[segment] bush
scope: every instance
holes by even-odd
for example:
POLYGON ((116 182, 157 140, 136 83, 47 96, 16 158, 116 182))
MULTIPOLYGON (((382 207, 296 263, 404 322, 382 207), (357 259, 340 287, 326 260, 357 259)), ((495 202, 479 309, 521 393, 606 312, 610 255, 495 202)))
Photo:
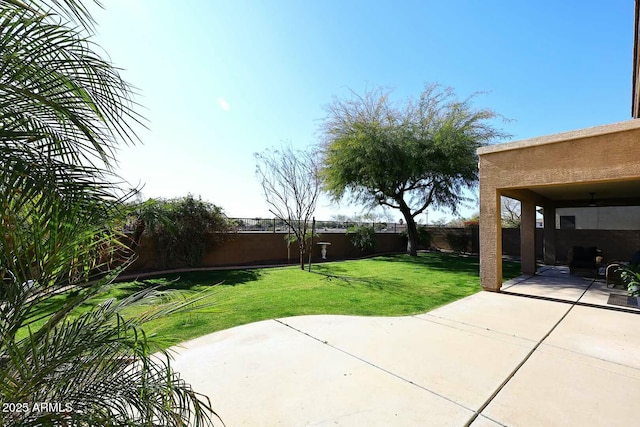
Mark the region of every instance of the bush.
POLYGON ((640 272, 638 272, 638 266, 633 264, 625 267, 619 267, 617 271, 620 271, 623 283, 627 288, 629 296, 640 296, 640 272))
POLYGON ((211 203, 196 199, 191 194, 185 197, 167 200, 158 200, 148 205, 153 207, 155 221, 148 223, 146 230, 157 238, 158 248, 162 265, 166 267, 185 266, 193 267, 200 264, 206 251, 221 243, 233 228, 233 224, 229 221, 221 208, 211 203))
POLYGON ((352 245, 358 250, 360 254, 372 253, 376 245, 376 237, 374 228, 372 226, 364 225, 355 225, 347 228, 347 235, 349 235, 352 245))

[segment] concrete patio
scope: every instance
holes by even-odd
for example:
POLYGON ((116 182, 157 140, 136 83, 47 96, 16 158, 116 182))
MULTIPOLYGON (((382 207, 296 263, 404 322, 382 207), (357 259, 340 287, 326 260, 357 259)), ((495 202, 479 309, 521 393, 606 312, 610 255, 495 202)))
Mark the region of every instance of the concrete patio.
POLYGON ((626 296, 628 291, 618 288, 608 287, 604 277, 593 278, 570 274, 568 266, 541 266, 535 275, 524 275, 503 284, 501 292, 509 294, 542 298, 567 302, 575 302, 579 305, 587 306, 604 307, 611 309, 618 309, 623 311, 640 312, 637 302, 634 306, 610 304, 608 302, 610 294, 626 296))
POLYGON ((565 270, 556 267, 542 269, 538 275, 519 278, 503 285, 503 293, 482 292, 421 315, 396 318, 334 316, 308 316, 270 320, 230 329, 189 341, 177 349, 173 366, 197 391, 207 394, 227 426, 283 426, 362 425, 399 426, 429 425, 476 426, 568 426, 624 426, 638 424, 633 402, 640 393, 640 319, 637 308, 607 307, 608 290, 601 283, 569 276, 565 270))

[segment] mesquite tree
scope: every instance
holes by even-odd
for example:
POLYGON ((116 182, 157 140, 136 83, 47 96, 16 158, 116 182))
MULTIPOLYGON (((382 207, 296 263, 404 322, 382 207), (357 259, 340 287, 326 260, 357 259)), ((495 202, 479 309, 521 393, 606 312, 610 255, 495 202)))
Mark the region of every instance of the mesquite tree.
POLYGON ((430 206, 449 208, 455 213, 460 202, 466 200, 463 189, 475 187, 478 177, 477 148, 505 135, 490 123, 498 115, 490 109, 476 109, 472 107, 473 96, 462 101, 457 100, 452 89, 431 84, 427 86, 418 99, 409 101, 398 108, 390 99, 389 92, 378 89, 369 91, 362 96, 353 93, 345 99, 335 98, 327 107, 327 115, 321 128, 324 138, 321 149, 323 166, 321 173, 325 188, 337 201, 346 195, 357 202, 385 206, 400 210, 406 221, 408 232, 407 252, 414 257, 417 253, 417 231, 415 218, 430 206))

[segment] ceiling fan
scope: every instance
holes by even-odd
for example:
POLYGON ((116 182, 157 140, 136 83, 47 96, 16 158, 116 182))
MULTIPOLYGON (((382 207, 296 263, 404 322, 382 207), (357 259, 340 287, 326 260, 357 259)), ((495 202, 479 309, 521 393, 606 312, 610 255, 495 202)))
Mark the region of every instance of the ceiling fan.
POLYGON ((598 205, 595 200, 595 192, 590 192, 588 193, 590 196, 590 201, 588 205, 590 207, 597 207, 598 205))

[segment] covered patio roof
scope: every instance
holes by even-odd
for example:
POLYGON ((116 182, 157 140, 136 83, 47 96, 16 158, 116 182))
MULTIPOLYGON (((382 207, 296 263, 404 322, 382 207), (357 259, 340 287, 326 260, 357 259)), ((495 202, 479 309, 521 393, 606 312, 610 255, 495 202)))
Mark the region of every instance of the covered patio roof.
POLYGON ((478 150, 480 171, 480 246, 481 282, 484 290, 499 291, 501 287, 502 268, 501 227, 501 196, 510 197, 521 201, 521 252, 523 273, 534 274, 536 270, 535 247, 535 220, 536 206, 543 206, 545 219, 544 246, 545 262, 553 264, 556 260, 555 249, 555 209, 565 207, 591 206, 594 196, 600 206, 640 206, 640 119, 623 122, 503 144, 484 147, 478 150))

